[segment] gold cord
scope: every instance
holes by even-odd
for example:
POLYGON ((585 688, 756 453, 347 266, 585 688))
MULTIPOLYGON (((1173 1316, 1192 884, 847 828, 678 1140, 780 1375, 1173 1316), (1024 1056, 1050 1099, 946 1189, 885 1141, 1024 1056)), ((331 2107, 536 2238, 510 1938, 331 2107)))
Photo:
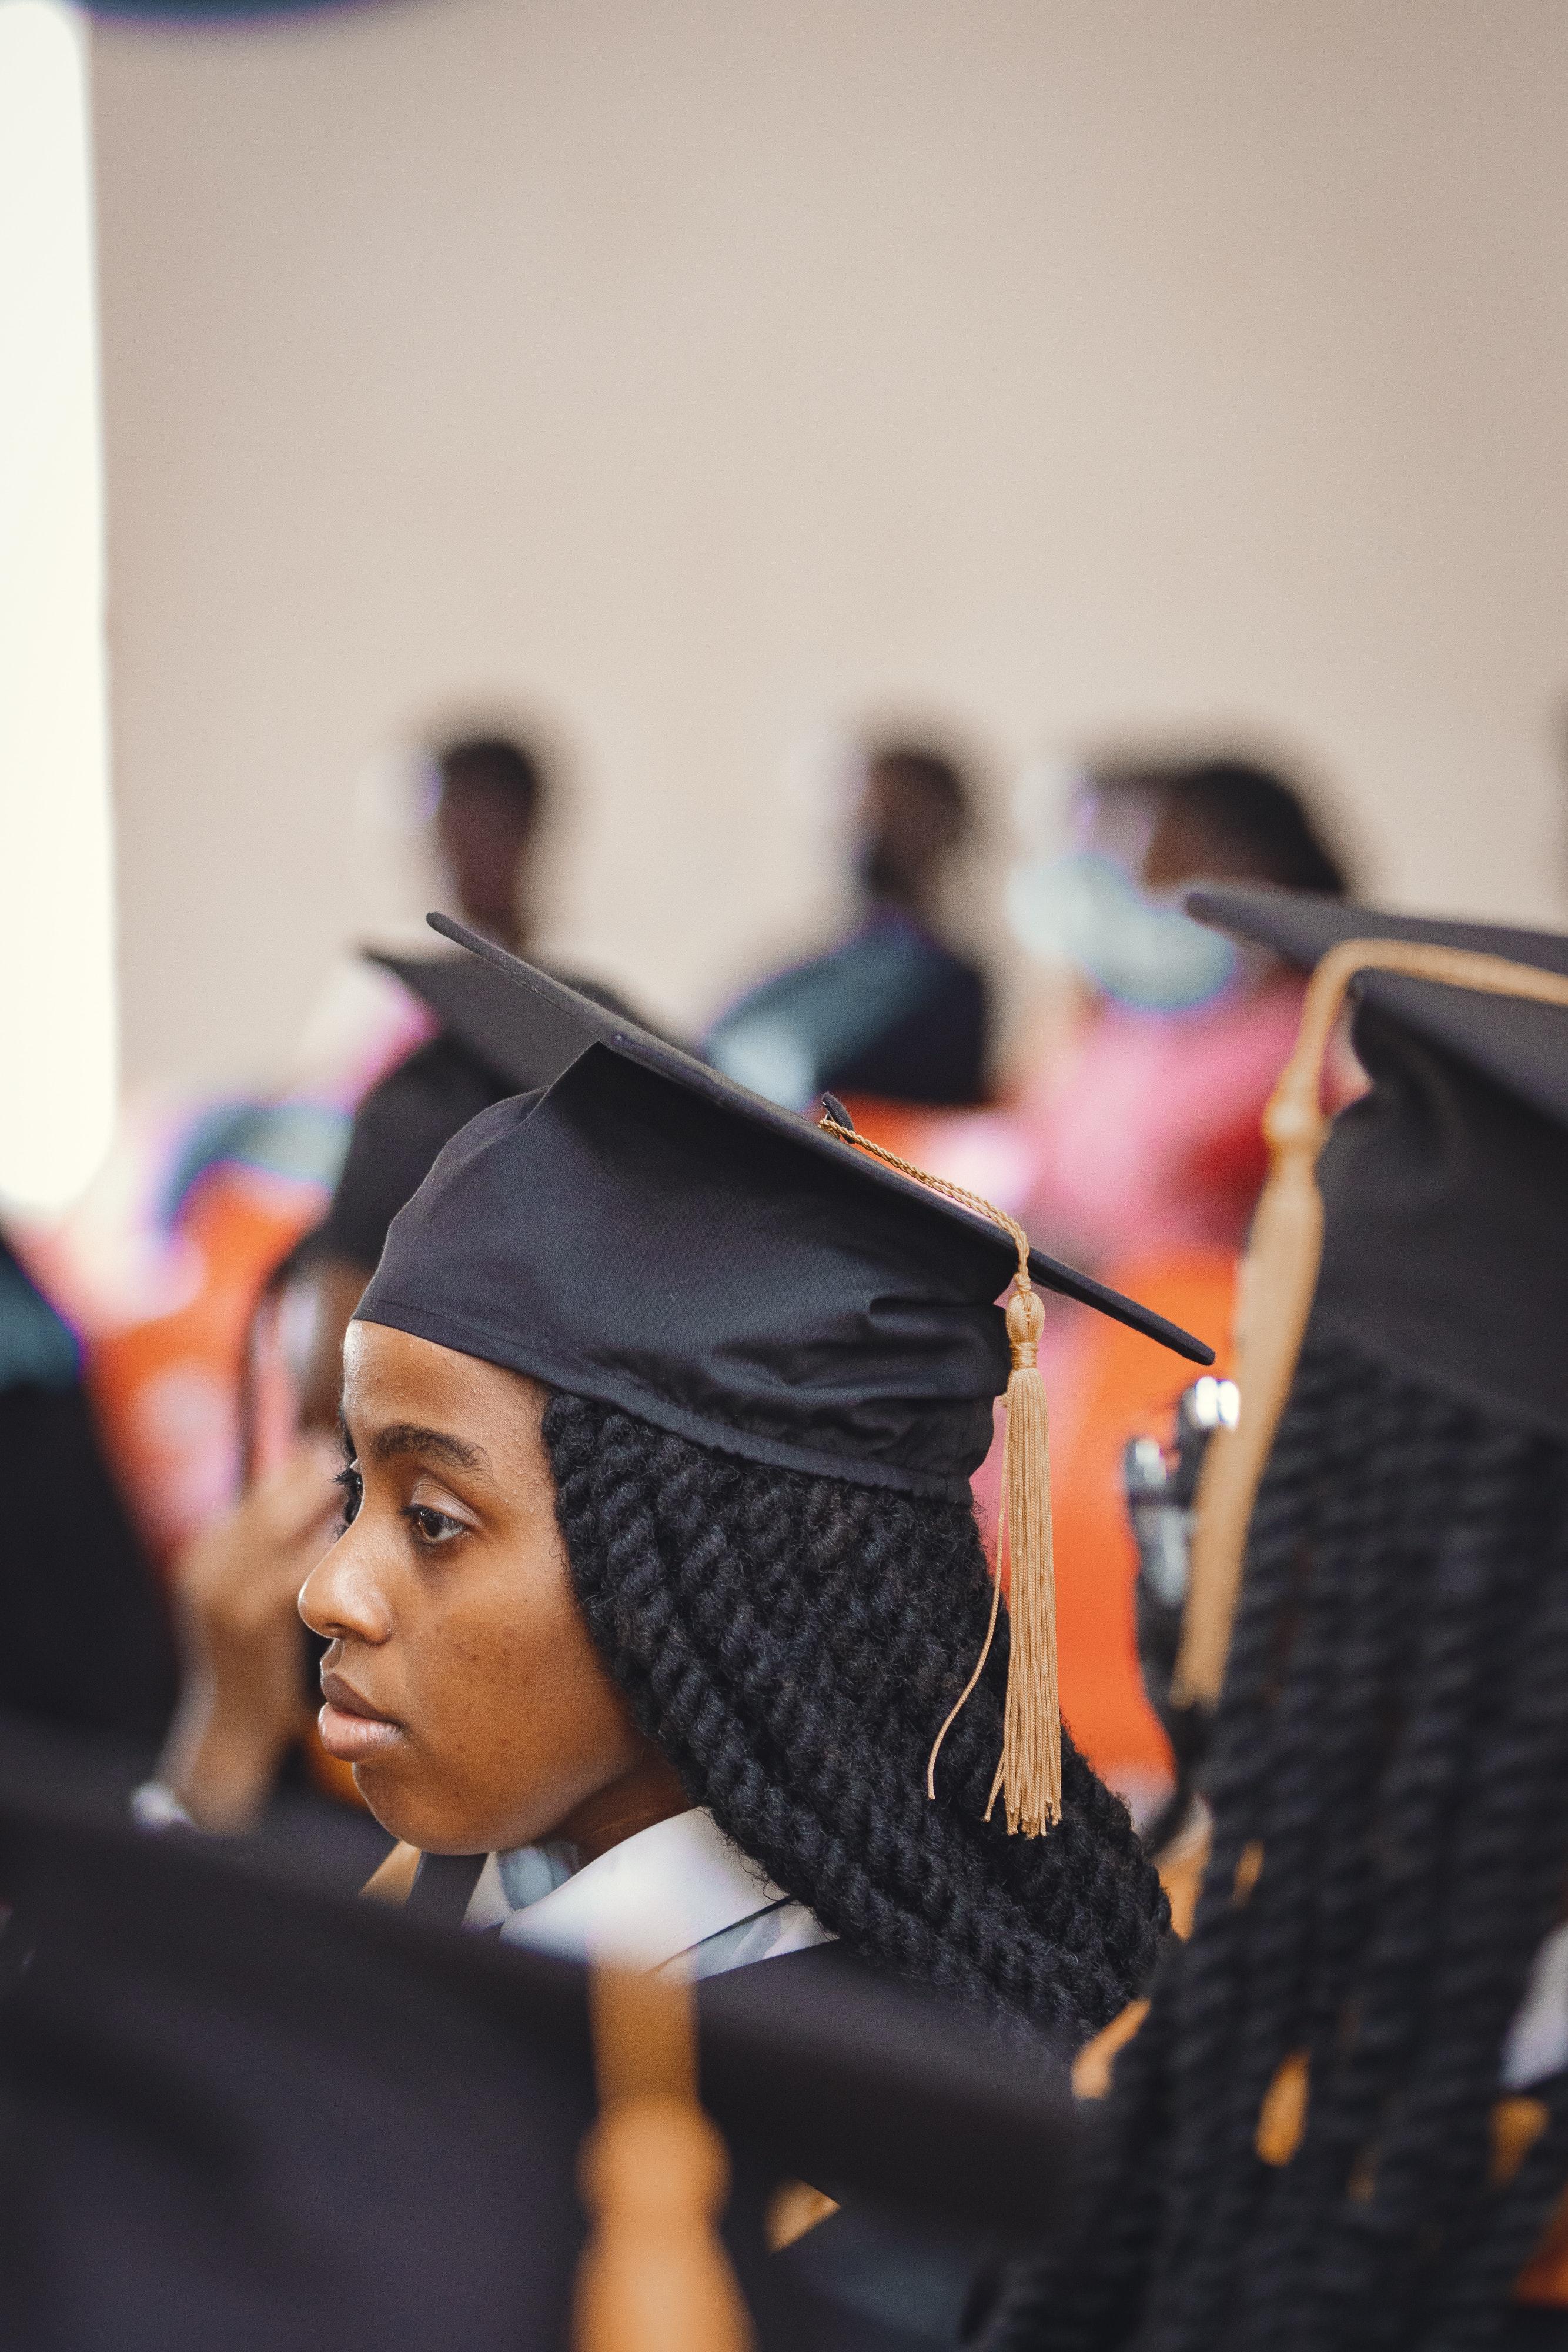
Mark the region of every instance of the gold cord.
POLYGON ((1029 1266, 1030 1245, 1027 1234, 1018 1221, 978 1194, 923 1170, 824 1112, 818 1122, 821 1129, 873 1157, 932 1192, 986 1219, 1009 1235, 1018 1251, 1019 1264, 1015 1278, 1020 1289, 1027 1292, 1032 1287, 1029 1266))
POLYGON ((1215 1706, 1219 1696, 1255 1497, 1292 1381, 1314 1294, 1322 1252, 1323 1214, 1315 1166, 1331 1126, 1320 1105, 1323 1064, 1348 988, 1364 972, 1383 971, 1568 1009, 1568 977, 1490 954, 1422 942, 1354 939, 1336 943, 1319 961, 1307 985, 1297 1041, 1264 1110, 1262 1128, 1271 1160, 1256 1213, 1238 1289, 1235 1375, 1240 1397, 1238 1424, 1215 1431, 1206 1452, 1197 1492, 1190 1583, 1171 1693, 1176 1703, 1215 1706))

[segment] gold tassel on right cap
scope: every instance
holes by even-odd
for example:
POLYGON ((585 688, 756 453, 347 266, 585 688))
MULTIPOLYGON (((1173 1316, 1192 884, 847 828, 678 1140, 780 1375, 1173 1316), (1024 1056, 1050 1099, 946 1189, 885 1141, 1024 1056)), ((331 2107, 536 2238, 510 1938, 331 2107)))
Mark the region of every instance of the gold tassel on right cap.
POLYGON ((1061 1753, 1047 1402, 1037 1358, 1045 1316, 1029 1270, 1030 1243, 1021 1224, 982 1197, 926 1172, 859 1134, 829 1097, 821 1126, 936 1193, 987 1219, 1009 1235, 1018 1252, 1018 1265, 1006 1311, 1011 1365, 1007 1387, 1002 1494, 989 1623, 977 1664, 934 1742, 928 1763, 927 1796, 935 1801, 935 1768, 946 1735, 976 1687, 993 1645, 1000 1602, 1004 1546, 1008 1563, 1010 1641, 1002 1750, 984 1817, 988 1821, 999 1795, 1009 1832, 1040 1835, 1061 1818, 1061 1753))
POLYGON ((1363 971, 1387 971, 1489 993, 1568 1006, 1568 978, 1496 956, 1421 942, 1358 939, 1338 942, 1318 961, 1307 986, 1297 1042, 1267 1105, 1262 1125, 1270 1157, 1270 1171, 1255 1215, 1239 1285, 1235 1372, 1240 1404, 1236 1426, 1217 1429, 1205 1453, 1197 1492, 1188 1592, 1172 1686, 1174 1704, 1216 1706, 1223 1679, 1253 1505, 1291 1385, 1314 1295, 1322 1246, 1323 1210, 1315 1168, 1331 1124, 1321 1108, 1322 1070, 1347 989, 1363 971))

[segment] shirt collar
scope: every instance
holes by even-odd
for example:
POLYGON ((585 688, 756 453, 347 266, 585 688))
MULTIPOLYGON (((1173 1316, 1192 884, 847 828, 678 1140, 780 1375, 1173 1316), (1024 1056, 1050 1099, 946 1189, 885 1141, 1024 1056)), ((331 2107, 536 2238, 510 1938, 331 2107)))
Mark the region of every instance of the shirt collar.
MULTIPOLYGON (((789 1899, 726 1838, 706 1810, 692 1809, 633 1834, 508 1915, 501 1927, 503 1940, 574 1958, 607 1958, 646 1969, 661 1967, 714 1936, 789 1899)), ((519 1879, 508 1857, 499 1857, 501 1885, 519 1879)))

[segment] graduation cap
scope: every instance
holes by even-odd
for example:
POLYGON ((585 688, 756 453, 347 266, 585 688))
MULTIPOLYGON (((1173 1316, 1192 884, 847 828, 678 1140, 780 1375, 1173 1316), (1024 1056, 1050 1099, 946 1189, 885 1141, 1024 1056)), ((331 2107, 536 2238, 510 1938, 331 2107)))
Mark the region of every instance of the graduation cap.
POLYGON ((1010 1536, 1012 1634, 1000 1791, 1010 1827, 1038 1832, 1060 1814, 1060 1758, 1043 1392, 1035 1358, 1044 1319, 1036 1285, 1092 1307, 1199 1363, 1211 1350, 1159 1316, 1035 1250, 1012 1218, 859 1138, 836 1103, 818 1124, 780 1108, 440 915, 430 922, 516 986, 528 1021, 540 1003, 576 1024, 587 1045, 552 1086, 486 1110, 450 1144, 392 1229, 358 1315, 622 1409, 668 1432, 753 1461, 920 1496, 964 1500, 992 1439, 994 1402, 1005 1390, 1009 1407, 1004 1513, 1010 1536), (1012 1282, 1005 1318, 994 1303, 1012 1282))
MULTIPOLYGON (((600 2110, 588 1973, 573 1964, 421 1923, 379 1906, 277 1885, 178 1833, 162 1838, 9 1808, 0 1812, 0 1888, 10 1914, 0 1940, 0 2173, 5 2211, 0 2339, 139 2352, 297 2352, 564 2351, 587 2222, 578 2188, 580 2152, 600 2110)), ((732 2180, 723 2237, 765 2352, 821 2352, 885 2340, 840 2320, 810 2266, 770 2254, 768 2219, 782 2182, 805 2180, 923 2239, 1020 2243, 1054 2232, 1069 2199, 1077 2131, 1064 2074, 1042 2058, 1029 2066, 956 2010, 838 1960, 826 1949, 739 1970, 696 1989, 698 2090, 727 2147, 732 2180)))
POLYGON ((1271 1163, 1241 1276, 1238 1320, 1239 1423, 1211 1442, 1199 1483, 1189 1595, 1173 1696, 1212 1706, 1218 1696, 1253 1504, 1309 1323, 1403 1363, 1458 1394, 1503 1407, 1527 1424, 1568 1436, 1568 1251, 1552 1247, 1568 1198, 1568 938, 1527 929, 1407 917, 1292 893, 1197 891, 1185 901, 1192 915, 1312 970, 1297 1044, 1263 1115, 1271 1163), (1354 1045, 1373 1085, 1331 1125, 1320 1108, 1322 1067, 1347 993, 1354 999, 1354 1045))

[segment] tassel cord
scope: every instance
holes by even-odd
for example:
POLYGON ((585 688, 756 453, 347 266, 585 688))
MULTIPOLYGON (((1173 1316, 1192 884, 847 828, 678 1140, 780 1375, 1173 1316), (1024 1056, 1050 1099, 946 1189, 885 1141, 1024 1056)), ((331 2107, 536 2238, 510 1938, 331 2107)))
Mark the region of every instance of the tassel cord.
MULTIPOLYGON (((981 1652, 968 1679, 937 1734, 927 1762, 927 1794, 929 1801, 936 1801, 935 1772, 939 1752, 951 1727, 977 1687, 991 1651, 998 1621, 1002 1579, 1002 1566, 1007 1521, 1007 1454, 1010 1444, 1010 1413, 1004 1441, 1004 1467, 994 1569, 991 1579, 992 1590, 989 1619, 981 1652)), ((1002 1776, 1003 1765, 999 1759, 985 1817, 988 1816, 1002 1776)))

